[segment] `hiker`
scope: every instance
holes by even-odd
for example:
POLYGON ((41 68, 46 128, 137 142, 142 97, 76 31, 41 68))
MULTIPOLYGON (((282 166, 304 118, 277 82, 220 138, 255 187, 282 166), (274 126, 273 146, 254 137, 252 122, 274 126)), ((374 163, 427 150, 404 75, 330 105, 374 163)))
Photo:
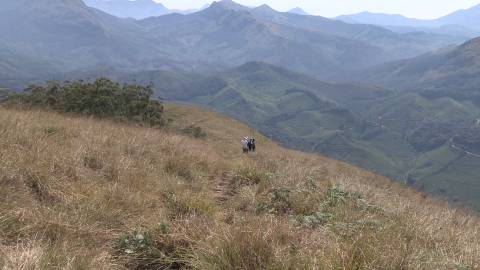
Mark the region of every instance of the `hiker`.
POLYGON ((248 137, 244 137, 241 141, 243 152, 244 153, 248 153, 249 151, 249 141, 250 141, 248 137))
POLYGON ((253 152, 255 152, 256 148, 256 145, 254 137, 253 139, 252 137, 249 141, 249 150, 253 152))

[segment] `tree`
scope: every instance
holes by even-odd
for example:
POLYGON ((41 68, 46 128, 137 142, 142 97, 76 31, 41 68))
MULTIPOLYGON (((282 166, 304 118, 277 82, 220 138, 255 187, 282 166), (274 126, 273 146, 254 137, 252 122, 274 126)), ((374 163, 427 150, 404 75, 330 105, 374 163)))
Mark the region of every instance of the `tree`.
POLYGON ((43 85, 31 85, 22 94, 18 94, 8 99, 13 103, 48 109, 62 112, 89 115, 100 118, 108 118, 117 120, 141 123, 150 126, 161 126, 164 124, 163 117, 163 106, 161 102, 152 98, 154 93, 152 85, 144 86, 133 84, 123 84, 123 85, 106 78, 100 78, 91 83, 82 81, 67 81, 62 84, 55 81, 50 81, 43 85))

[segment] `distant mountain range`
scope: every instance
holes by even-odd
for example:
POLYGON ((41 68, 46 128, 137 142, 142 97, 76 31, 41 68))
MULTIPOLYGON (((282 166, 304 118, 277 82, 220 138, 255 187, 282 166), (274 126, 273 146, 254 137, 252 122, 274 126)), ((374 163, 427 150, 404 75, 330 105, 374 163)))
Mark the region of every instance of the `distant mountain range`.
POLYGON ((84 0, 85 4, 91 7, 98 9, 107 13, 121 18, 125 18, 144 19, 149 17, 153 17, 160 16, 172 13, 188 14, 196 12, 204 9, 208 7, 208 4, 199 9, 179 10, 169 9, 160 3, 152 0, 84 0))
POLYGON ((64 73, 82 70, 93 70, 105 67, 115 66, 124 69, 134 69, 140 66, 144 66, 153 61, 164 63, 168 61, 161 58, 161 54, 155 45, 156 41, 143 32, 142 28, 132 21, 118 18, 95 9, 87 7, 82 0, 6 0, 0 6, 0 34, 2 38, 0 45, 1 68, 0 79, 7 81, 7 86, 18 86, 36 79, 53 78, 64 73))
POLYGON ((342 15, 335 18, 348 23, 365 24, 379 25, 388 26, 404 26, 415 27, 426 26, 428 21, 420 20, 418 19, 408 18, 402 15, 396 14, 370 13, 372 12, 363 12, 349 15, 342 15))
MULTIPOLYGON (((83 0, 86 5, 103 11, 109 14, 122 18, 144 19, 150 17, 156 17, 172 13, 187 14, 195 13, 207 8, 211 5, 207 4, 200 8, 196 9, 189 9, 185 10, 171 9, 166 8, 163 4, 152 0, 83 0)), ((301 15, 311 15, 298 6, 288 11, 290 13, 301 15)))
POLYGON ((153 16, 159 16, 171 13, 169 9, 168 9, 160 3, 158 3, 152 0, 137 0, 133 1, 129 0, 84 0, 85 4, 89 6, 103 11, 115 16, 123 18, 130 18, 141 19, 153 16))
POLYGON ((5 60, 14 63, 0 75, 7 81, 7 86, 18 86, 24 81, 66 73, 109 68, 113 67, 124 70, 180 69, 194 71, 213 71, 240 65, 249 61, 262 61, 313 75, 319 78, 328 78, 334 74, 368 67, 381 63, 415 56, 450 45, 462 43, 465 39, 444 35, 417 33, 399 34, 377 26, 350 24, 321 17, 278 12, 265 5, 255 8, 242 6, 229 0, 214 3, 205 10, 188 15, 172 14, 140 20, 121 19, 89 7, 80 0, 63 1, 59 0, 7 0, 0 8, 0 33, 2 40, 0 47, 5 54, 5 60), (12 61, 11 56, 18 61, 12 61))
POLYGON ((369 24, 383 26, 393 30, 401 32, 410 31, 422 31, 440 33, 444 33, 473 37, 480 36, 480 5, 475 6, 464 10, 460 10, 439 18, 431 20, 424 20, 408 18, 404 16, 396 14, 388 14, 364 12, 350 15, 345 15, 337 17, 336 19, 349 23, 369 24))

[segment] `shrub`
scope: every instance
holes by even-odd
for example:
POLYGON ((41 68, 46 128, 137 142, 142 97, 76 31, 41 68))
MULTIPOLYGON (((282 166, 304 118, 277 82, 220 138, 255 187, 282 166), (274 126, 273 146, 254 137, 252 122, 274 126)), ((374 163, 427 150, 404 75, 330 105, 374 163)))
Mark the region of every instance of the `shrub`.
POLYGON ((328 213, 319 212, 309 215, 299 215, 294 217, 294 221, 298 224, 309 228, 316 228, 320 226, 322 226, 328 223, 332 218, 332 214, 328 213))
POLYGON ((28 171, 26 171, 25 174, 25 184, 28 188, 34 197, 41 202, 50 203, 51 203, 57 200, 56 199, 47 183, 48 183, 47 178, 42 175, 40 175, 36 173, 28 171))
POLYGON ((180 130, 181 132, 182 133, 188 136, 190 136, 194 138, 204 138, 208 135, 201 129, 203 128, 193 125, 191 125, 187 127, 180 130))
POLYGON ((360 226, 375 229, 379 227, 375 220, 369 218, 363 219, 362 224, 353 222, 357 217, 352 217, 349 212, 353 210, 356 215, 368 214, 368 218, 376 214, 377 218, 382 216, 382 212, 380 208, 369 204, 356 193, 350 193, 337 186, 328 187, 324 192, 320 192, 319 188, 314 182, 307 178, 305 182, 300 183, 295 187, 282 187, 270 189, 265 193, 256 197, 257 204, 255 209, 257 213, 269 213, 277 215, 288 215, 290 219, 295 225, 310 228, 315 228, 325 225, 330 224, 342 226, 342 223, 348 229, 360 226))
POLYGON ((242 230, 235 230, 228 233, 219 239, 214 249, 209 250, 205 250, 200 259, 198 269, 243 269, 247 270, 268 269, 279 269, 275 267, 276 261, 273 245, 274 238, 266 232, 259 230, 252 231, 242 230))
POLYGON ((232 182, 235 187, 246 186, 252 185, 265 184, 272 181, 275 175, 269 172, 265 172, 258 168, 251 166, 241 166, 234 169, 233 173, 232 182))
POLYGON ((164 169, 168 174, 181 177, 185 179, 185 180, 192 181, 195 177, 191 160, 185 157, 172 156, 171 158, 167 160, 164 166, 164 169))
POLYGON ((200 193, 192 194, 192 192, 185 191, 180 194, 176 194, 172 192, 167 192, 163 194, 163 200, 170 214, 170 218, 173 219, 182 218, 190 216, 196 216, 203 215, 212 216, 215 210, 215 206, 212 201, 210 201, 204 197, 204 194, 200 193))
POLYGON ((282 214, 301 215, 308 216, 313 215, 317 212, 322 201, 322 195, 313 179, 307 177, 305 180, 298 183, 294 186, 258 189, 258 193, 262 194, 261 196, 257 196, 257 206, 256 208, 257 212, 266 212, 282 215, 282 214))
POLYGON ((92 152, 88 152, 84 155, 83 160, 83 164, 85 167, 95 171, 97 171, 103 168, 104 166, 103 162, 101 160, 96 153, 92 152))
POLYGON ((142 270, 145 269, 185 269, 187 266, 187 261, 186 259, 191 243, 184 239, 178 238, 173 235, 168 233, 168 228, 165 224, 161 224, 156 228, 149 231, 136 231, 131 234, 125 235, 117 239, 114 244, 115 255, 118 260, 122 261, 128 269, 142 270))
POLYGON ((162 126, 164 122, 162 117, 164 109, 160 101, 152 99, 153 93, 153 88, 151 85, 147 86, 142 86, 135 84, 125 84, 121 85, 106 78, 100 78, 91 83, 80 81, 67 81, 62 84, 55 81, 50 81, 43 85, 31 85, 21 94, 12 95, 8 97, 8 104, 49 109, 62 112, 89 115, 100 118, 106 118, 139 123, 152 127, 162 126))
POLYGON ((286 213, 291 210, 291 192, 289 189, 285 188, 280 188, 278 189, 274 189, 271 194, 271 199, 270 199, 272 210, 276 212, 277 213, 286 213))
POLYGON ((348 198, 350 198, 351 195, 347 192, 343 190, 336 186, 331 186, 333 187, 330 187, 326 190, 325 195, 324 205, 331 207, 334 207, 338 205, 346 202, 348 198))
POLYGON ((51 136, 62 132, 63 130, 63 129, 55 127, 47 127, 42 130, 45 135, 47 136, 51 136))

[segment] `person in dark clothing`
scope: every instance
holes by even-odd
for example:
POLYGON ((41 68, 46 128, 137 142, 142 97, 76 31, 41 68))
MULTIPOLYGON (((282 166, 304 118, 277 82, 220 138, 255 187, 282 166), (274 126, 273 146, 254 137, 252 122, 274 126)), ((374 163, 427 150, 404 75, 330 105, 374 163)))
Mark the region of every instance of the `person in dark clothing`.
POLYGON ((256 143, 254 138, 253 138, 249 140, 249 150, 253 152, 255 152, 256 148, 256 143))

